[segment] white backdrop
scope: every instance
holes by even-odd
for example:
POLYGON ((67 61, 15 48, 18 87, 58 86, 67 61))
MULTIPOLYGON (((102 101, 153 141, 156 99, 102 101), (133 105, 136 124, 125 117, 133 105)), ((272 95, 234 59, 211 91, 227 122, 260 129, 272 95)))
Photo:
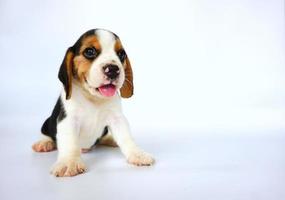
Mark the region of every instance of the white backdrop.
POLYGON ((224 200, 284 200, 285 170, 285 122, 285 61, 284 0, 240 0, 236 1, 216 0, 131 1, 117 0, 80 0, 76 1, 58 0, 0 0, 0 145, 0 169, 1 173, 0 188, 0 199, 52 199, 56 200, 71 199, 158 199, 171 200, 175 199, 224 200), (112 30, 119 35, 134 67, 135 94, 133 98, 123 101, 125 113, 130 122, 136 142, 145 150, 153 154, 157 162, 151 167, 134 167, 127 164, 119 149, 99 147, 95 150, 81 156, 88 167, 87 173, 71 178, 56 179, 47 172, 56 159, 57 152, 37 154, 31 151, 31 144, 40 137, 39 131, 42 123, 52 110, 61 89, 61 84, 56 77, 66 49, 74 43, 82 33, 93 28, 104 28, 112 30))
MULTIPOLYGON (((58 69, 66 49, 74 43, 83 32, 93 28, 105 28, 113 31, 120 36, 133 65, 135 85, 135 96, 129 100, 124 100, 124 110, 134 131, 156 130, 164 134, 182 131, 203 132, 215 132, 222 131, 229 134, 262 133, 268 130, 279 130, 284 128, 285 101, 284 66, 284 2, 280 0, 265 1, 257 0, 224 1, 199 0, 185 1, 181 0, 171 1, 94 1, 42 1, 32 0, 26 1, 0 0, 0 48, 1 68, 0 105, 2 118, 12 119, 18 116, 32 116, 42 120, 50 114, 60 90, 61 85, 57 78, 58 69)), ((41 126, 38 122, 35 126, 41 126)))

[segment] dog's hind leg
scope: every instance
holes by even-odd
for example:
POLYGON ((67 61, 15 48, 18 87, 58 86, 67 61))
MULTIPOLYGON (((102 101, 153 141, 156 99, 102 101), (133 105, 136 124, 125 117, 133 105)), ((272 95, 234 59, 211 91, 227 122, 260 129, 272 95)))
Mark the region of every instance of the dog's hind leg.
POLYGON ((59 97, 56 104, 50 117, 45 120, 41 128, 41 133, 43 134, 43 138, 39 141, 34 144, 33 143, 32 149, 37 152, 49 152, 54 150, 57 148, 56 145, 57 125, 58 122, 65 118, 65 113, 60 97, 59 97))
POLYGON ((99 145, 103 145, 113 147, 118 147, 117 143, 115 141, 110 133, 109 133, 105 135, 101 138, 100 138, 98 143, 99 145))
POLYGON ((49 152, 55 150, 56 150, 56 145, 55 141, 51 138, 47 136, 43 136, 43 138, 37 142, 32 145, 32 149, 36 152, 49 152))
POLYGON ((54 132, 56 133, 56 123, 53 122, 51 117, 49 117, 44 123, 41 129, 42 135, 43 138, 37 142, 32 145, 32 149, 36 152, 48 152, 52 151, 56 149, 55 135, 54 132))

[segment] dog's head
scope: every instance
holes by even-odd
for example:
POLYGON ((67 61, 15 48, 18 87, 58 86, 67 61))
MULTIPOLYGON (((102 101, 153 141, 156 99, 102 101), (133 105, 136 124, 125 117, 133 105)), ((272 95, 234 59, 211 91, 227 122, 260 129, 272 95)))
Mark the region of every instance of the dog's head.
POLYGON ((132 70, 130 62, 118 36, 109 31, 101 29, 94 29, 88 31, 82 35, 72 47, 68 48, 58 74, 59 79, 63 83, 66 94, 66 99, 70 98, 72 94, 72 84, 78 84, 92 96, 102 98, 108 98, 114 96, 117 90, 119 90, 122 97, 127 98, 133 96, 133 81, 132 70))

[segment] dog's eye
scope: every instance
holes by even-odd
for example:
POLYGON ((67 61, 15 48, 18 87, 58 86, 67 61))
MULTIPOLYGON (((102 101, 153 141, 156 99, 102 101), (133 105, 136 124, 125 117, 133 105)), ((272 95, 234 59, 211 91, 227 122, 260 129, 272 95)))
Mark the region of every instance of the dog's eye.
POLYGON ((83 53, 84 56, 88 59, 94 59, 97 55, 98 53, 94 47, 89 47, 85 49, 83 53))
POLYGON ((126 56, 126 52, 122 49, 118 51, 117 54, 121 62, 123 62, 125 60, 126 56))

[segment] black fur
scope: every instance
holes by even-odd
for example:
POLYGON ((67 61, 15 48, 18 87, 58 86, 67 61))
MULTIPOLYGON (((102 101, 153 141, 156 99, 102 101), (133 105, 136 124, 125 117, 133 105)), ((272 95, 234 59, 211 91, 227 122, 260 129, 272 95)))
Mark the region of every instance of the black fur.
MULTIPOLYGON (((57 123, 64 119, 66 116, 65 110, 62 101, 60 97, 59 97, 54 108, 52 113, 50 117, 46 119, 46 120, 43 124, 41 130, 43 134, 50 137, 56 142, 57 127, 57 123)), ((66 98, 68 97, 70 88, 68 80, 68 74, 66 64, 66 60, 67 54, 68 52, 72 52, 73 54, 78 55, 80 52, 80 48, 82 44, 82 39, 91 35, 96 35, 96 30, 98 29, 91 29, 83 34, 76 42, 72 47, 69 47, 67 51, 64 59, 61 65, 58 75, 59 80, 63 83, 65 91, 66 91, 66 98)), ((104 137, 108 132, 108 127, 106 126, 103 131, 101 137, 94 143, 96 144, 98 143, 100 138, 104 137)), ((113 33, 116 39, 118 36, 113 33)), ((76 74, 74 71, 72 71, 73 75, 76 74)), ((73 66, 71 70, 74 70, 73 66)))
POLYGON ((73 52, 73 50, 71 46, 66 52, 64 59, 65 60, 63 60, 58 73, 58 77, 59 79, 62 83, 64 87, 66 94, 66 98, 67 100, 70 94, 70 87, 71 87, 69 83, 69 78, 70 78, 72 77, 68 77, 67 66, 67 62, 66 60, 68 53, 73 52))
MULTIPOLYGON (((50 117, 46 119, 42 126, 41 131, 43 134, 50 137, 56 142, 57 127, 57 123, 61 121, 66 117, 66 113, 62 102, 61 98, 59 97, 54 108, 50 117)), ((97 139, 94 145, 98 144, 99 140, 106 135, 107 135, 108 131, 108 127, 106 126, 103 131, 101 137, 97 139)))
POLYGON ((104 129, 102 134, 100 138, 97 139, 94 145, 94 146, 98 144, 101 138, 102 138, 107 135, 108 131, 108 127, 106 126, 104 129))
MULTIPOLYGON (((73 51, 76 54, 74 55, 79 55, 80 53, 80 48, 82 44, 82 39, 89 36, 94 35, 96 35, 96 31, 99 29, 92 29, 90 30, 89 30, 82 35, 80 37, 72 47, 71 47, 73 51)), ((116 39, 120 39, 119 38, 115 33, 111 32, 109 32, 113 34, 116 39)))
POLYGON ((64 119, 66 116, 66 115, 62 102, 61 98, 59 97, 54 108, 50 117, 46 119, 46 120, 42 126, 41 131, 44 135, 51 137, 54 141, 56 141, 57 125, 57 123, 64 119))
POLYGON ((71 47, 73 51, 75 54, 75 55, 79 55, 80 53, 80 48, 82 44, 82 39, 89 36, 94 35, 96 34, 96 30, 98 29, 92 29, 86 32, 82 35, 80 37, 72 47, 71 47))

